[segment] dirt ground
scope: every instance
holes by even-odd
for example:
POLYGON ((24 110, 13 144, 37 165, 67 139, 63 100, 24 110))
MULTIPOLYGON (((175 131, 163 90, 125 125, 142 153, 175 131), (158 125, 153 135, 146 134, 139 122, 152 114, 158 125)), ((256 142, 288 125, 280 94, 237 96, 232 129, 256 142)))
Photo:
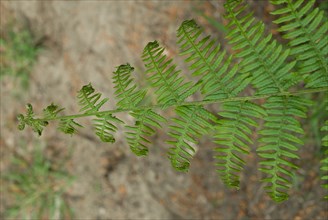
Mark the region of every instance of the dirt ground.
MULTIPOLYGON (((1 1, 1 28, 8 20, 13 19, 30 29, 36 40, 43 48, 39 54, 30 76, 30 88, 24 92, 17 87, 17 83, 10 78, 5 78, 1 83, 1 173, 8 168, 10 155, 23 143, 31 151, 36 143, 45 145, 54 158, 61 158, 72 148, 72 158, 67 169, 77 178, 67 193, 69 202, 75 211, 76 219, 211 219, 215 220, 236 219, 244 220, 251 219, 324 219, 328 217, 327 203, 321 200, 324 191, 320 188, 318 147, 310 139, 301 151, 302 159, 297 162, 300 166, 289 201, 277 205, 266 195, 260 182, 255 147, 247 159, 248 164, 242 175, 242 182, 240 191, 227 190, 220 181, 215 171, 212 149, 215 145, 205 138, 201 141, 198 153, 192 162, 190 171, 184 174, 178 173, 172 169, 166 155, 168 146, 162 141, 167 137, 164 131, 158 131, 153 138, 153 145, 150 149, 149 156, 140 158, 131 153, 120 131, 116 135, 117 142, 111 145, 100 142, 93 134, 90 121, 82 120, 85 127, 80 134, 70 137, 58 132, 53 125, 48 126, 40 139, 28 129, 20 133, 16 128, 16 115, 25 111, 25 103, 32 103, 36 112, 52 102, 65 107, 66 114, 78 112, 75 96, 81 86, 91 82, 95 88, 107 97, 113 97, 112 73, 118 65, 128 62, 136 68, 139 81, 143 82, 142 72, 144 68, 140 56, 145 45, 150 41, 157 40, 167 48, 167 54, 172 57, 178 54, 175 32, 184 19, 194 18, 205 27, 205 31, 223 42, 223 37, 195 11, 200 10, 217 18, 221 17, 223 10, 222 2, 177 0, 173 1, 29 1, 1 1)), ((265 2, 250 1, 256 15, 267 22, 270 18, 266 10, 270 10, 265 2)), ((6 209, 7 201, 3 193, 1 200, 1 214, 6 209)), ((114 108, 115 100, 111 99, 106 108, 114 108)), ((180 57, 177 62, 182 69, 187 70, 180 57)), ((126 115, 120 115, 126 122, 132 119, 126 115)))

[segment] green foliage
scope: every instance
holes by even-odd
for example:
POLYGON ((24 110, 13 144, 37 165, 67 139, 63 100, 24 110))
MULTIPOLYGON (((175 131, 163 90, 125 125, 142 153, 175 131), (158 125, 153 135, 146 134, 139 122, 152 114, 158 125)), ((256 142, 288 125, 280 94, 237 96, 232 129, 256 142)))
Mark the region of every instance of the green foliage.
MULTIPOLYGON (((86 114, 91 113, 95 113, 99 112, 100 108, 108 101, 108 98, 102 99, 100 102, 101 94, 99 93, 95 93, 95 91, 91 84, 89 84, 82 87, 82 89, 78 93, 79 104, 81 107, 80 112, 84 112, 86 114)), ((97 114, 95 119, 93 119, 94 125, 96 131, 96 135, 104 142, 108 142, 112 143, 116 141, 115 140, 111 132, 115 132, 118 128, 111 122, 120 123, 124 123, 111 114, 107 113, 108 114, 97 114)), ((74 126, 78 126, 80 125, 71 119, 64 122, 64 130, 63 128, 64 133, 68 133, 73 134, 75 130, 74 126), (66 130, 68 132, 65 132, 65 128, 66 130)))
POLYGON ((173 118, 172 120, 173 124, 169 126, 170 130, 169 134, 174 140, 167 141, 168 145, 169 144, 174 146, 170 149, 168 154, 171 161, 172 166, 177 170, 182 171, 188 171, 190 164, 190 160, 196 152, 192 144, 196 144, 198 139, 202 136, 208 133, 212 128, 211 121, 215 121, 216 117, 206 110, 201 106, 196 106, 192 105, 188 106, 183 106, 183 105, 176 108, 176 112, 179 117, 173 118))
POLYGON ((184 82, 183 83, 184 79, 178 75, 182 71, 176 70, 176 64, 172 65, 172 59, 167 59, 163 53, 165 48, 160 47, 157 41, 155 41, 147 44, 143 52, 142 58, 145 64, 147 77, 151 86, 157 89, 155 93, 158 97, 157 103, 163 105, 163 108, 183 102, 185 99, 195 93, 198 89, 199 85, 195 85, 191 82, 184 82))
MULTIPOLYGON (((21 130, 23 130, 27 124, 29 126, 39 135, 41 135, 44 127, 48 125, 48 122, 44 120, 37 120, 33 117, 35 117, 32 105, 31 104, 27 104, 26 107, 27 111, 25 116, 21 114, 20 113, 17 117, 19 121, 18 129, 21 130)), ((53 108, 48 106, 45 110, 44 109, 45 114, 50 114, 50 111, 49 110, 53 108)), ((54 112, 54 111, 52 111, 51 113, 53 116, 54 112)), ((52 106, 53 106, 53 104, 49 105, 52 106)))
POLYGON ((219 146, 214 150, 219 153, 216 157, 217 161, 218 171, 223 182, 228 186, 234 188, 239 188, 239 177, 238 173, 242 171, 245 163, 241 155, 249 153, 249 146, 254 143, 249 136, 253 134, 251 129, 258 126, 257 122, 252 118, 261 118, 267 115, 264 109, 253 103, 248 101, 243 102, 229 102, 223 103, 223 111, 217 114, 224 117, 217 122, 216 129, 215 142, 219 146))
MULTIPOLYGON (((214 137, 217 170, 222 180, 228 187, 239 188, 240 181, 239 177, 245 166, 245 156, 249 153, 254 142, 254 131, 259 125, 259 120, 263 118, 264 124, 258 130, 260 146, 256 149, 257 155, 261 158, 259 170, 265 174, 263 180, 267 192, 274 201, 280 202, 286 200, 297 168, 298 150, 303 144, 302 137, 304 133, 299 119, 307 117, 308 107, 313 103, 301 95, 309 93, 324 92, 328 90, 327 77, 327 30, 321 27, 327 24, 319 9, 311 9, 313 2, 307 3, 301 0, 295 1, 271 1, 275 4, 283 6, 272 13, 281 16, 275 22, 281 26, 280 30, 289 43, 284 45, 275 40, 271 34, 266 34, 265 25, 247 12, 247 5, 241 1, 226 1, 227 37, 235 54, 229 56, 211 36, 202 37, 203 30, 192 20, 183 21, 177 32, 178 44, 192 75, 197 80, 188 82, 182 76, 171 58, 166 57, 164 48, 156 41, 148 43, 144 49, 142 56, 145 66, 145 75, 156 96, 155 103, 146 103, 147 90, 138 88, 132 77, 134 69, 129 63, 117 67, 113 77, 117 105, 116 109, 104 111, 100 109, 108 99, 100 99, 101 94, 96 92, 89 83, 77 93, 82 113, 76 115, 56 116, 62 109, 52 104, 44 110, 44 117, 35 118, 33 111, 29 110, 26 116, 19 115, 20 129, 28 125, 40 134, 49 120, 60 120, 59 129, 72 135, 80 125, 74 120, 80 117, 93 116, 97 135, 105 142, 115 142, 114 133, 118 128, 114 125, 121 122, 125 125, 127 141, 132 151, 139 156, 147 155, 150 143, 149 137, 155 133, 156 129, 162 129, 162 124, 168 124, 170 140, 166 141, 171 146, 167 153, 172 165, 178 171, 188 171, 192 158, 197 152, 197 143, 202 136, 209 134, 214 137), (131 126, 112 115, 119 112, 128 112, 136 121, 131 126), (177 115, 167 119, 159 114, 158 109, 165 110, 169 108, 173 109, 177 115), (206 109, 207 104, 219 104, 220 110, 217 114, 206 109), (242 91, 251 87, 256 91, 250 96, 241 96, 242 91), (198 92, 201 97, 200 101, 189 101, 190 97, 198 92)), ((328 160, 324 159, 322 169, 326 172, 328 160)))
POLYGON ((323 11, 318 8, 313 9, 313 6, 316 0, 303 1, 305 0, 271 0, 272 3, 282 7, 271 13, 274 15, 279 15, 279 18, 273 22, 281 26, 279 31, 284 33, 283 37, 289 40, 288 45, 291 49, 290 54, 298 59, 297 72, 304 76, 306 86, 311 88, 318 87, 327 86, 328 82, 328 78, 327 74, 328 70, 327 58, 328 52, 328 37, 327 33, 328 29, 328 23, 323 11))
POLYGON ((6 75, 20 78, 21 82, 23 88, 27 88, 29 81, 29 73, 39 51, 39 49, 33 41, 33 38, 30 32, 26 30, 19 31, 15 31, 11 30, 12 28, 8 27, 8 34, 2 35, 0 38, 0 51, 1 49, 0 57, 0 79, 6 75))
MULTIPOLYGON (((136 121, 134 126, 126 126, 127 130, 127 141, 130 145, 130 149, 138 156, 143 156, 148 154, 148 149, 147 145, 151 142, 146 138, 156 132, 152 127, 161 128, 160 122, 166 122, 166 119, 152 110, 151 108, 147 108, 149 109, 135 110, 129 114, 134 117, 136 121)), ((116 91, 115 92, 116 96, 120 101, 116 104, 122 108, 133 108, 137 106, 142 102, 146 94, 147 90, 138 90, 136 85, 133 84, 133 79, 131 79, 131 73, 135 69, 128 64, 119 66, 115 72, 113 77, 116 91)))
POLYGON ((42 150, 39 146, 33 153, 32 159, 15 156, 12 161, 13 166, 11 168, 10 172, 5 173, 1 176, 4 181, 3 187, 8 189, 8 190, 14 197, 15 201, 9 209, 5 213, 6 217, 13 219, 68 219, 73 214, 65 198, 65 192, 67 188, 73 180, 72 176, 65 172, 62 167, 55 169, 53 168, 52 163, 43 156, 42 150))

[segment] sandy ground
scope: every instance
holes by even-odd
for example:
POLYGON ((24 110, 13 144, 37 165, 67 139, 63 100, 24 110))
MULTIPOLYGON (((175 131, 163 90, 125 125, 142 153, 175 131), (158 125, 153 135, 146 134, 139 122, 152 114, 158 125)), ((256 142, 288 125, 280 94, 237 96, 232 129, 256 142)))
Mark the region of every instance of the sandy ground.
MULTIPOLYGON (((318 172, 319 157, 310 152, 317 152, 316 146, 310 141, 301 152, 304 155, 295 185, 291 193, 291 199, 283 204, 276 204, 270 200, 263 190, 262 184, 258 181, 261 177, 257 170, 257 159, 254 154, 247 157, 248 164, 242 176, 241 189, 237 192, 228 190, 222 185, 215 172, 212 150, 214 146, 207 138, 201 141, 198 153, 192 163, 190 172, 183 174, 175 172, 166 157, 167 146, 163 141, 167 136, 164 131, 158 131, 154 137, 149 156, 145 158, 138 158, 131 153, 120 131, 116 135, 117 142, 111 145, 100 142, 93 134, 90 121, 82 120, 86 128, 78 135, 69 137, 57 132, 54 125, 49 126, 44 134, 39 139, 29 130, 20 133, 16 129, 16 115, 24 110, 25 103, 33 103, 36 111, 53 102, 66 108, 66 113, 75 113, 79 109, 75 100, 76 91, 89 82, 107 97, 113 97, 112 73, 118 65, 128 62, 137 69, 136 76, 140 82, 144 82, 142 74, 143 66, 140 56, 145 45, 150 41, 157 40, 167 48, 167 54, 172 57, 178 54, 175 32, 184 19, 194 18, 209 28, 204 19, 196 13, 194 9, 201 9, 219 18, 223 11, 222 4, 204 1, 180 1, 1 1, 2 22, 12 18, 29 28, 43 48, 31 73, 30 88, 23 92, 11 78, 5 78, 1 83, 1 172, 7 169, 10 155, 23 143, 31 150, 36 143, 47 146, 55 158, 65 155, 68 149, 72 149, 72 158, 67 169, 77 178, 68 193, 68 198, 76 214, 76 219, 296 219, 324 219, 327 215, 327 204, 321 200, 322 194, 318 172)), ((265 17, 265 3, 256 4, 250 1, 260 17, 265 17)), ((211 33, 219 39, 223 39, 214 29, 206 28, 206 33, 211 33)), ((1 212, 6 208, 6 199, 1 197, 1 212)), ((186 70, 181 58, 176 60, 181 69, 186 70)), ((110 102, 106 107, 115 108, 115 99, 110 102)), ((120 115, 125 121, 132 121, 128 115, 120 115)))

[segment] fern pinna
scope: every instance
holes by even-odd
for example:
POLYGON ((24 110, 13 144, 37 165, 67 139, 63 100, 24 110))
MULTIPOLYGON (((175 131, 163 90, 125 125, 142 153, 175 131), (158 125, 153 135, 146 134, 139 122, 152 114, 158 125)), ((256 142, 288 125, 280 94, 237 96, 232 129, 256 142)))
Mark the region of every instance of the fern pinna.
POLYGON ((306 87, 310 88, 327 86, 328 82, 328 78, 327 74, 328 70, 327 60, 328 50, 328 23, 324 13, 317 8, 313 9, 313 6, 316 0, 303 1, 305 0, 271 0, 272 3, 281 7, 271 14, 279 16, 279 18, 273 22, 282 26, 278 30, 284 33, 283 37, 289 40, 288 45, 291 50, 290 54, 298 59, 297 71, 305 78, 306 87))
MULTIPOLYGON (((126 126, 128 131, 127 134, 127 142, 129 143, 131 151, 140 156, 148 154, 148 149, 147 144, 151 142, 146 137, 152 135, 155 131, 152 127, 162 128, 160 124, 167 120, 152 110, 151 108, 140 110, 135 110, 130 113, 136 120, 135 125, 133 126, 126 126)), ((133 84, 133 80, 131 78, 131 73, 133 72, 134 68, 129 65, 131 64, 126 64, 118 67, 114 74, 115 93, 118 99, 120 100, 117 104, 119 107, 128 109, 136 107, 144 98, 146 94, 146 90, 138 90, 136 85, 133 84)))
MULTIPOLYGON (((81 113, 74 115, 60 115, 63 109, 53 103, 44 109, 42 117, 36 118, 32 106, 28 103, 26 115, 18 115, 19 129, 23 130, 27 124, 40 135, 50 120, 59 120, 59 130, 68 134, 74 134, 81 125, 76 121, 80 117, 92 116, 96 134, 103 142, 115 142, 114 134, 118 124, 125 124, 126 138, 132 152, 139 156, 147 155, 151 143, 150 136, 167 123, 170 137, 166 142, 169 146, 168 156, 173 167, 179 171, 188 171, 192 158, 197 152, 195 146, 203 135, 211 134, 214 138, 214 154, 218 175, 228 187, 238 188, 240 183, 239 177, 245 166, 245 157, 253 149, 254 138, 253 131, 258 127, 260 119, 264 119, 264 125, 258 129, 260 136, 258 140, 261 144, 256 150, 260 159, 260 171, 264 173, 265 189, 273 200, 279 202, 286 200, 297 168, 298 150, 303 144, 302 136, 304 132, 301 126, 300 118, 306 118, 311 101, 301 95, 306 93, 324 92, 328 90, 327 79, 327 28, 327 22, 319 9, 313 9, 313 1, 272 0, 271 2, 279 8, 271 13, 280 17, 274 22, 281 26, 279 30, 288 41, 288 45, 283 45, 273 38, 272 34, 266 34, 264 23, 258 21, 248 12, 247 4, 240 0, 229 0, 225 3, 228 34, 226 38, 234 51, 233 55, 229 55, 210 36, 202 37, 203 30, 192 20, 184 21, 178 29, 177 34, 180 55, 184 57, 194 81, 186 81, 171 58, 166 57, 164 49, 157 41, 148 43, 144 49, 142 56, 145 66, 144 75, 156 97, 156 103, 150 103, 146 98, 148 91, 144 89, 139 89, 132 76, 134 69, 130 64, 124 64, 117 67, 113 74, 113 81, 118 108, 111 110, 100 110, 109 99, 101 99, 101 94, 96 92, 90 83, 77 92, 81 113), (128 112, 136 121, 129 125, 114 115, 119 112, 128 112), (174 108, 176 116, 169 118, 163 116, 158 110, 165 110, 174 108), (209 103, 219 106, 220 112, 211 112, 206 108, 209 103), (242 92, 251 86, 255 93, 250 96, 241 96, 242 92), (203 98, 198 101, 188 101, 196 92, 203 98)), ((327 153, 320 168, 327 172, 327 153)), ((328 180, 325 173, 321 179, 328 180)), ((327 135, 323 140, 326 146, 327 135)), ((328 130, 326 125, 322 131, 328 130)))

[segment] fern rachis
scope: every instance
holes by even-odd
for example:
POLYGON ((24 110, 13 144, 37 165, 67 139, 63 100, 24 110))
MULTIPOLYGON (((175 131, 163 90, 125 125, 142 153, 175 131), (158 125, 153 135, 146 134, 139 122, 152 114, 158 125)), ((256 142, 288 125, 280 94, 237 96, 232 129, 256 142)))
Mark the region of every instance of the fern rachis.
MULTIPOLYGON (((76 120, 80 117, 92 116, 96 133, 103 142, 115 142, 114 134, 117 129, 117 124, 124 124, 126 131, 126 138, 132 152, 139 156, 147 155, 151 142, 149 137, 164 125, 168 124, 170 139, 166 142, 170 147, 168 157, 176 170, 188 171, 192 158, 196 153, 195 145, 203 135, 213 134, 215 146, 214 148, 217 170, 223 182, 230 187, 239 188, 239 176, 245 165, 245 155, 249 154, 253 144, 252 135, 260 120, 264 117, 264 126, 259 129, 261 146, 257 147, 257 154, 261 158, 260 169, 265 175, 266 190, 273 200, 280 202, 286 200, 297 167, 294 163, 294 159, 299 159, 297 152, 303 142, 301 137, 304 133, 298 118, 306 118, 311 101, 301 96, 308 93, 323 92, 328 91, 328 86, 324 80, 327 75, 326 45, 323 41, 326 37, 317 31, 326 31, 317 25, 324 19, 320 17, 316 18, 312 15, 322 15, 317 9, 309 12, 310 3, 301 7, 303 1, 271 1, 275 4, 288 4, 283 8, 279 9, 273 14, 285 15, 275 22, 284 26, 279 30, 288 33, 284 36, 291 41, 288 45, 282 45, 270 35, 265 35, 264 24, 255 20, 251 13, 245 14, 246 5, 238 1, 228 0, 226 5, 228 24, 228 39, 236 53, 230 56, 208 36, 202 38, 202 30, 194 20, 184 21, 176 33, 182 56, 188 64, 191 75, 200 78, 195 82, 187 82, 171 59, 164 54, 164 48, 156 41, 148 43, 144 49, 142 56, 146 69, 144 75, 155 92, 156 103, 149 103, 145 100, 148 90, 139 89, 132 76, 134 69, 130 64, 119 65, 113 75, 113 80, 117 105, 117 109, 102 111, 101 108, 108 99, 101 99, 101 93, 96 93, 91 84, 85 86, 77 93, 82 113, 75 115, 60 115, 63 109, 53 104, 44 109, 42 117, 36 119, 32 106, 28 104, 26 115, 19 115, 19 130, 28 125, 40 135, 50 120, 59 120, 59 131, 73 135, 81 125, 76 120), (114 115, 119 112, 128 112, 135 120, 135 124, 128 124, 114 115), (169 108, 175 109, 176 116, 168 119, 159 113, 158 109, 165 110, 169 108), (206 109, 207 104, 220 104, 221 111, 213 113, 206 109), (248 96, 239 95, 249 86, 253 86, 256 90, 254 95, 248 96), (185 101, 198 91, 203 96, 200 101, 185 101), (305 77, 306 89, 299 88, 300 75, 305 77), (306 71, 315 64, 313 71, 306 71), (318 55, 318 49, 323 49, 318 55), (303 55, 301 49, 306 51, 303 55), (236 57, 240 62, 236 63, 236 57)), ((323 159, 322 170, 326 170, 327 159, 323 159)))

